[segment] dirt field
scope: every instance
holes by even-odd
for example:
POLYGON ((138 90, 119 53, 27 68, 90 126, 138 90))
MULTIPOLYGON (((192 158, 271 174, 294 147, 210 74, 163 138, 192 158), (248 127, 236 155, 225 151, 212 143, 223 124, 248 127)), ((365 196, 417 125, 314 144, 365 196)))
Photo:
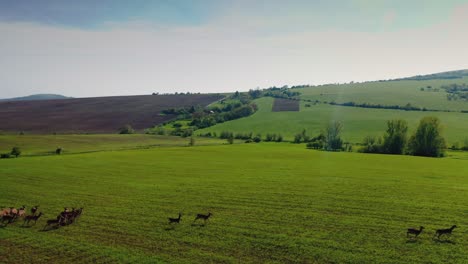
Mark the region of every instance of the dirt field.
POLYGON ((135 130, 141 130, 174 118, 170 115, 163 116, 159 114, 164 109, 196 105, 204 106, 221 98, 223 96, 211 94, 200 95, 159 95, 125 96, 68 99, 58 100, 7 102, 0 102, 0 131, 11 132, 50 133, 115 133, 121 127, 129 123, 135 130))
POLYGON ((273 105, 272 111, 274 112, 287 111, 299 111, 299 101, 286 99, 279 98, 275 98, 273 105))

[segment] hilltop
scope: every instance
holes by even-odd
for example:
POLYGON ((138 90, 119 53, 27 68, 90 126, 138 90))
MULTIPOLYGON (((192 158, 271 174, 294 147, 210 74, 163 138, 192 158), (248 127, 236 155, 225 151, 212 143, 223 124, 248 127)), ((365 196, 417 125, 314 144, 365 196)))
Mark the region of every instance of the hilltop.
POLYGON ((63 95, 55 94, 33 94, 35 95, 31 95, 22 97, 9 98, 5 99, 0 99, 0 101, 25 101, 44 100, 50 100, 69 99, 73 97, 68 97, 63 95))
POLYGON ((397 81, 400 80, 426 80, 447 79, 458 79, 463 78, 468 76, 468 69, 463 69, 465 70, 459 70, 442 72, 438 73, 423 75, 418 75, 410 77, 401 78, 395 79, 393 79, 397 81))

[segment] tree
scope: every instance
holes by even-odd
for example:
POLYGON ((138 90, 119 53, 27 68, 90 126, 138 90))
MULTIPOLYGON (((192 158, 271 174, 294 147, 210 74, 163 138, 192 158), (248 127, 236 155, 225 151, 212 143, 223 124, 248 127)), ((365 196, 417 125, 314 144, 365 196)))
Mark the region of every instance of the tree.
POLYGON ((438 117, 425 117, 421 119, 417 129, 411 137, 409 141, 409 152, 414 155, 418 156, 422 156, 437 157, 443 156, 446 145, 445 140, 441 134, 442 129, 438 117))
POLYGON ((297 143, 295 144, 301 143, 302 138, 302 134, 296 134, 294 137, 294 139, 293 143, 297 143))
POLYGON ((234 137, 233 133, 230 133, 227 138, 227 140, 229 144, 233 144, 234 142, 234 137))
POLYGON ((12 155, 16 157, 19 157, 17 156, 21 155, 21 151, 19 147, 13 147, 10 153, 12 155))
POLYGON ((377 138, 374 136, 366 136, 363 141, 363 146, 359 151, 363 153, 381 153, 382 146, 380 144, 381 140, 380 136, 379 138, 377 138))
POLYGON ((391 120, 387 121, 387 128, 386 132, 384 136, 383 151, 389 154, 402 154, 406 145, 407 141, 407 136, 408 126, 406 120, 397 119, 399 120, 391 120))
POLYGON ((120 129, 119 134, 131 134, 135 133, 135 130, 128 124, 126 125, 120 129))
POLYGON ((191 135, 189 142, 189 146, 194 146, 195 144, 195 138, 192 136, 191 135))
POLYGON ((333 121, 327 126, 325 136, 325 149, 329 151, 338 150, 342 149, 343 142, 340 135, 343 128, 343 125, 338 121, 333 121))

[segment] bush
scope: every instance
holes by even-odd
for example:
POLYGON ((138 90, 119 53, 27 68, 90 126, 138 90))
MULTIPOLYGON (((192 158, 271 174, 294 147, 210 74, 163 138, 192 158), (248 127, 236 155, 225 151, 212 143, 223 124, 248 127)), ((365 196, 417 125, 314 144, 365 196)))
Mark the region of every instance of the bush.
POLYGON ((127 124, 128 125, 123 126, 125 127, 120 128, 119 133, 120 134, 134 134, 135 132, 135 131, 131 126, 127 124))
POLYGON ((232 132, 224 131, 222 131, 220 135, 220 139, 227 139, 232 136, 232 132))
POLYGON ((255 143, 257 143, 261 142, 261 136, 262 135, 258 134, 252 139, 255 143))
POLYGON ((159 126, 153 129, 152 128, 150 132, 151 134, 162 135, 166 135, 166 130, 161 126, 159 126))
POLYGON ((312 149, 322 149, 323 147, 323 143, 320 141, 314 141, 307 143, 306 147, 312 149))
POLYGON ((280 133, 276 138, 276 142, 282 142, 283 141, 283 137, 280 133))
POLYGON ((436 117, 425 117, 421 119, 418 127, 414 134, 411 137, 409 141, 409 153, 413 155, 419 156, 440 157, 444 155, 444 149, 446 146, 445 140, 441 134, 441 130, 442 130, 439 119, 436 117))
POLYGON ((191 137, 193 134, 193 130, 191 129, 185 129, 181 131, 181 136, 185 138, 186 137, 191 137))
POLYGON ((381 152, 382 147, 381 142, 382 141, 380 137, 377 140, 375 136, 366 136, 363 141, 363 145, 364 145, 360 150, 359 148, 359 152, 366 153, 381 153, 382 151, 381 152))
POLYGON ((60 147, 56 149, 55 153, 58 155, 60 155, 62 152, 62 148, 60 147))
POLYGON ((232 132, 229 137, 228 136, 227 140, 229 144, 233 144, 234 142, 234 138, 232 132))
POLYGON ((21 155, 21 151, 19 147, 13 147, 10 154, 13 156, 17 157, 21 155))
POLYGON ((11 158, 11 155, 8 153, 2 153, 4 154, 0 154, 0 158, 3 159, 7 158, 11 158))
POLYGON ((294 137, 293 143, 299 144, 300 142, 301 144, 302 138, 302 134, 296 134, 294 137))

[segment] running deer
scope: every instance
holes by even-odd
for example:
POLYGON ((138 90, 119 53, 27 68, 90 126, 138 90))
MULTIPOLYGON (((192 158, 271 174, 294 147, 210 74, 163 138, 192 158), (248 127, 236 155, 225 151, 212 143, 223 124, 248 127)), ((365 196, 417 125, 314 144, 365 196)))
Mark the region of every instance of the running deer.
POLYGON ((203 219, 205 223, 212 215, 212 214, 210 211, 207 215, 201 214, 197 214, 196 219, 195 217, 194 222, 199 219, 203 219))
POLYGON ((3 215, 2 220, 2 224, 4 224, 5 226, 11 223, 16 219, 17 215, 15 214, 11 214, 7 215, 3 215), (6 224, 5 223, 6 221, 6 224))
POLYGON ((63 217, 59 215, 56 219, 53 219, 47 220, 47 222, 43 229, 44 231, 48 226, 53 225, 59 226, 61 225, 63 221, 63 217))
POLYGON ((41 211, 38 215, 30 215, 26 216, 24 221, 23 225, 28 224, 28 226, 30 221, 34 221, 34 225, 35 225, 37 221, 43 214, 41 211))
POLYGON ((169 224, 175 223, 179 223, 181 219, 181 213, 179 213, 178 218, 168 218, 169 222, 169 224))
POLYGON ((415 229, 411 228, 407 229, 407 237, 411 234, 413 234, 416 239, 420 233, 421 233, 424 228, 425 227, 421 226, 420 227, 419 231, 418 229, 415 229))
POLYGON ((440 229, 436 230, 436 232, 434 236, 435 237, 436 235, 439 240, 440 236, 445 234, 446 235, 451 235, 453 230, 453 229, 457 227, 458 226, 454 225, 450 228, 446 229, 440 229))

